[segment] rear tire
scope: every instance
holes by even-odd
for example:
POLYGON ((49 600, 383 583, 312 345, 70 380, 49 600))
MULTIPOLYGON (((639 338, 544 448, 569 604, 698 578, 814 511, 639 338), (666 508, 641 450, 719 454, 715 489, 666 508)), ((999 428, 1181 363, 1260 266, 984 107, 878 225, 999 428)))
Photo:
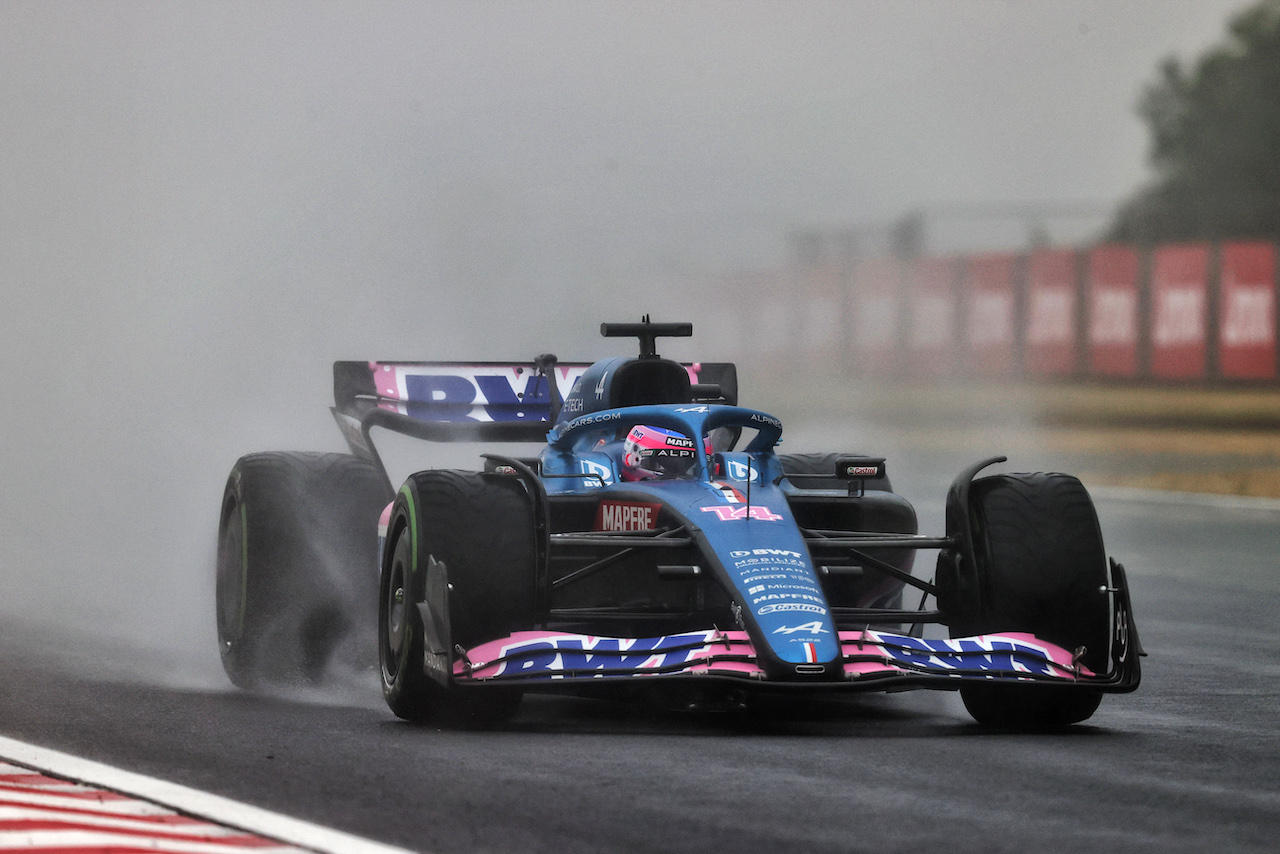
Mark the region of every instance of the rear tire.
MULTIPOLYGON (((982 604, 981 613, 951 625, 952 637, 1005 632, 1025 632, 1074 652, 1083 648, 1079 661, 1096 673, 1105 673, 1109 665, 1110 618, 1109 573, 1096 513, 1087 491, 1076 478, 1063 474, 1003 474, 974 481, 970 495, 977 574, 982 604)), ((1061 727, 1088 719, 1101 702, 1101 692, 1064 685, 969 684, 959 691, 967 709, 979 723, 1006 728, 1061 727)))
POLYGON ((216 611, 219 646, 224 669, 233 683, 241 687, 319 680, 336 650, 350 644, 353 663, 362 663, 354 650, 365 626, 369 636, 366 647, 372 649, 371 629, 376 608, 372 572, 376 560, 378 516, 391 498, 384 478, 370 462, 346 454, 273 452, 247 455, 236 462, 226 484, 220 517, 216 578, 216 611))
POLYGON ((506 720, 518 709, 521 691, 507 687, 453 685, 452 672, 455 651, 536 627, 537 548, 534 506, 521 481, 511 476, 457 471, 428 471, 411 475, 395 500, 380 588, 379 649, 384 697, 393 713, 406 720, 439 722, 455 726, 487 726, 506 720))

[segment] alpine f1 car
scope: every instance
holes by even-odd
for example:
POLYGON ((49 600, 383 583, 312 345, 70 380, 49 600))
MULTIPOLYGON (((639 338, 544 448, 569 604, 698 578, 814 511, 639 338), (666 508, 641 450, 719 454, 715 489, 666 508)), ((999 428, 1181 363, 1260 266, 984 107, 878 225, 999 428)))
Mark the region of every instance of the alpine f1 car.
POLYGON ((1094 506, 1078 479, 1061 473, 975 475, 1004 457, 980 461, 960 473, 947 493, 945 534, 921 536, 913 506, 892 491, 883 458, 855 454, 779 454, 783 423, 771 414, 738 405, 736 368, 724 363, 682 364, 656 355, 658 337, 691 335, 692 325, 650 323, 601 325, 604 337, 638 337, 639 357, 566 364, 547 354, 526 363, 335 362, 335 415, 351 454, 256 453, 238 460, 228 479, 221 512, 217 577, 219 643, 226 672, 240 686, 317 673, 343 638, 376 637, 385 702, 402 719, 456 722, 501 720, 528 691, 633 696, 636 690, 728 705, 760 694, 955 689, 978 722, 1005 727, 1066 725, 1090 718, 1104 695, 1138 687, 1140 648, 1123 567, 1105 554, 1094 506), (536 456, 485 455, 481 471, 422 470, 394 490, 372 436, 377 428, 436 442, 538 442, 536 456), (920 549, 939 554, 930 581, 911 571, 920 549), (918 608, 903 607, 907 589, 920 592, 918 608))

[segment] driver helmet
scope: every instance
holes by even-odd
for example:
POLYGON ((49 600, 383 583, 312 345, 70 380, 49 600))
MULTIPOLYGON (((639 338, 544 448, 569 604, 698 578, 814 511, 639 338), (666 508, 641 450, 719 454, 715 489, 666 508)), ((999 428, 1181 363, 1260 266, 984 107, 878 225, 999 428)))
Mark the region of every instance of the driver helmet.
POLYGON ((697 469, 697 452, 694 440, 680 432, 647 425, 636 425, 629 431, 624 442, 622 476, 624 480, 633 481, 649 479, 690 477, 697 469))

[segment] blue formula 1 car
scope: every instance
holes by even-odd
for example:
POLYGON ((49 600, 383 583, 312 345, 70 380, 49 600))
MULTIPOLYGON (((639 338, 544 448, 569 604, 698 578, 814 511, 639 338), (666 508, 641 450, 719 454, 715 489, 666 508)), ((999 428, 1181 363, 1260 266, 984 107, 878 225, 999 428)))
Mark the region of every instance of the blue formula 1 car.
POLYGON ((1093 504, 1078 479, 1062 474, 976 474, 1002 458, 981 461, 959 474, 949 491, 944 536, 920 536, 913 507, 891 489, 883 459, 855 454, 778 454, 783 424, 771 414, 738 406, 735 366, 717 363, 683 364, 656 355, 657 337, 691 335, 691 325, 650 323, 601 325, 603 336, 639 338, 640 356, 568 365, 547 354, 527 363, 335 363, 335 414, 352 454, 252 454, 233 468, 222 504, 218 564, 218 632, 224 665, 233 682, 245 686, 318 673, 337 649, 376 633, 385 701, 400 718, 461 723, 499 720, 513 712, 527 691, 627 696, 645 690, 689 706, 731 707, 759 693, 881 691, 921 688, 957 690, 978 722, 1003 727, 1058 726, 1088 719, 1104 695, 1138 687, 1140 650, 1123 567, 1106 557, 1093 504), (537 456, 484 455, 484 471, 426 470, 411 474, 394 493, 372 435, 377 428, 435 441, 538 442, 537 456), (937 570, 928 582, 911 573, 918 550, 937 550, 937 570), (902 607, 906 587, 921 591, 918 609, 902 607))

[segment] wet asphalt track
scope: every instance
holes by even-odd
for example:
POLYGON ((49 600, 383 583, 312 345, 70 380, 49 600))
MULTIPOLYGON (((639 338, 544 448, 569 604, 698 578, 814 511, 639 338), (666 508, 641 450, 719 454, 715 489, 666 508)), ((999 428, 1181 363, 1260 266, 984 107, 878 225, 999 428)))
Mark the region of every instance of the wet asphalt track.
MULTIPOLYGON (((97 662, 120 652, 104 649, 68 653, 75 641, 9 622, 0 632, 0 733, 180 783, 416 850, 440 852, 794 852, 1276 851, 1280 827, 1280 512, 1101 499, 1099 505, 1109 549, 1129 566, 1146 659, 1140 692, 1107 699, 1090 723, 1058 735, 1009 735, 973 726, 954 694, 917 693, 808 704, 782 714, 681 716, 585 701, 534 697, 510 726, 494 733, 452 732, 403 725, 384 710, 372 679, 338 694, 289 699, 224 690, 177 689, 144 685, 142 663, 104 680, 97 662)), ((941 502, 920 505, 927 528, 940 518, 941 502)), ((938 496, 939 484, 898 484, 911 497, 921 486, 938 496)))

